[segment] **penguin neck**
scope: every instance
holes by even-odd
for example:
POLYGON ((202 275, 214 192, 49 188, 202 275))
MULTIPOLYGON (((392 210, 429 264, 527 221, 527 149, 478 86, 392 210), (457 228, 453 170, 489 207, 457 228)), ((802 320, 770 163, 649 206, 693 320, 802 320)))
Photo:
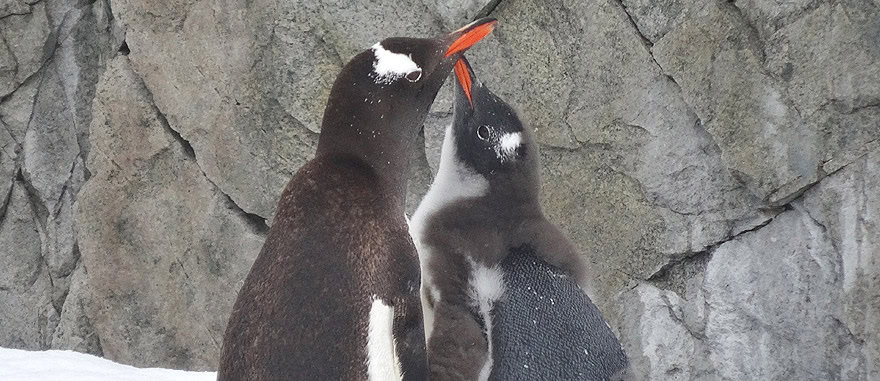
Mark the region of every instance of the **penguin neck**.
POLYGON ((528 205, 534 207, 540 208, 540 187, 539 180, 532 176, 519 172, 515 172, 506 176, 501 176, 494 178, 490 182, 491 193, 496 199, 505 200, 510 203, 520 205, 528 205))
POLYGON ((389 198, 393 206, 400 209, 399 216, 404 214, 410 157, 417 139, 418 128, 402 120, 384 122, 384 121, 365 122, 352 119, 352 120, 322 125, 316 155, 347 156, 361 160, 373 170, 385 195, 389 198))

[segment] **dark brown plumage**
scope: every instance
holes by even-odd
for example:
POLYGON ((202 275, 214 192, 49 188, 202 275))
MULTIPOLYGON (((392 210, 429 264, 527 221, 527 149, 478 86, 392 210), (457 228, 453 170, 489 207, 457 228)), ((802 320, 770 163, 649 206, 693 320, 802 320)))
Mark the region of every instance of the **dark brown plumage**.
POLYGON ((419 274, 416 251, 408 235, 403 213, 408 162, 415 138, 436 95, 460 53, 478 40, 473 33, 488 33, 495 20, 483 19, 451 34, 434 39, 390 38, 356 56, 344 67, 334 83, 325 113, 316 157, 297 172, 282 193, 275 218, 266 241, 237 298, 226 330, 218 374, 218 380, 359 380, 403 374, 404 379, 422 380, 426 378, 425 344, 418 292, 419 274), (382 323, 387 306, 389 327, 372 327, 376 321, 382 323), (380 337, 386 328, 394 337, 380 337), (378 357, 372 350, 389 349, 378 357), (451 44, 463 49, 449 53, 451 44), (374 368, 385 363, 386 369, 374 368))

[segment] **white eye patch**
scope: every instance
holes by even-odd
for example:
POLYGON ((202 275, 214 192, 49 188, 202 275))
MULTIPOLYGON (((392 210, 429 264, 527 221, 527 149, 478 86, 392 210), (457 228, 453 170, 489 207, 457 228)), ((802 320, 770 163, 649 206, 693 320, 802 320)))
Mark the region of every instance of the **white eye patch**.
POLYGON ((413 61, 409 55, 388 51, 380 43, 376 43, 372 48, 375 59, 373 63, 373 72, 371 73, 376 83, 383 84, 389 84, 413 72, 421 72, 421 68, 413 61))
POLYGON ((517 148, 519 148, 522 142, 522 137, 520 131, 515 133, 506 133, 501 136, 498 143, 495 147, 496 156, 503 161, 510 159, 515 153, 517 148))

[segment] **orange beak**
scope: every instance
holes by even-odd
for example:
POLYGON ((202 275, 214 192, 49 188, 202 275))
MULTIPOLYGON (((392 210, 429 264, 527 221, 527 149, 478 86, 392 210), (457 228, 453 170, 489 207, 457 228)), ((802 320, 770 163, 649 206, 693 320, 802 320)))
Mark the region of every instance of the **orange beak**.
POLYGON ((469 48, 478 42, 492 31, 497 23, 497 20, 493 19, 482 19, 463 27, 452 34, 464 32, 459 37, 455 39, 449 47, 445 54, 445 58, 457 53, 469 48))
POLYGON ((457 78, 462 87, 462 88, 470 103, 472 108, 474 107, 472 99, 471 91, 472 85, 472 79, 467 68, 466 64, 463 59, 458 59, 454 67, 454 71, 457 78))

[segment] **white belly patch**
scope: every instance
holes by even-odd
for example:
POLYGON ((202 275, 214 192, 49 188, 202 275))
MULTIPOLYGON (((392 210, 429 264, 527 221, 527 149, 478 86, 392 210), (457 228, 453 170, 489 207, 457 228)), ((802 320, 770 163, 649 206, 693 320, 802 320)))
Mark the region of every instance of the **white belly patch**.
POLYGON ((505 285, 502 272, 498 266, 489 267, 471 261, 472 271, 469 281, 469 287, 468 294, 471 300, 472 306, 476 308, 483 320, 485 328, 488 345, 487 352, 487 359, 480 371, 479 380, 487 380, 490 374, 493 362, 492 358, 493 354, 492 349, 492 319, 491 312, 494 305, 503 295, 505 291, 505 285))
POLYGON ((402 376, 401 368, 395 347, 396 345, 393 333, 394 308, 385 303, 382 299, 374 296, 369 314, 368 338, 366 352, 367 350, 368 379, 372 381, 401 380, 402 376))

